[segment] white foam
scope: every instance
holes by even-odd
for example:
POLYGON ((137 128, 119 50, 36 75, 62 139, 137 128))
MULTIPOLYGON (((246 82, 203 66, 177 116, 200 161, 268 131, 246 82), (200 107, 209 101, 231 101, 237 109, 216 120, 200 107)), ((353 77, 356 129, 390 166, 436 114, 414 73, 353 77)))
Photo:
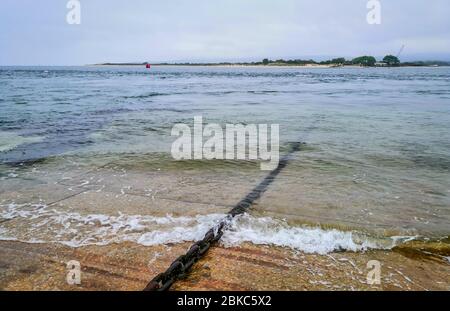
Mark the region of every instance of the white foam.
POLYGON ((369 249, 386 248, 381 244, 377 243, 368 239, 361 239, 360 235, 356 238, 353 232, 347 232, 336 230, 325 230, 320 228, 302 227, 289 227, 286 222, 268 217, 264 217, 256 218, 249 215, 243 215, 237 219, 233 220, 231 228, 224 235, 222 239, 222 243, 227 246, 233 246, 241 244, 243 242, 250 242, 254 244, 265 245, 274 245, 283 247, 287 247, 309 253, 313 253, 324 254, 339 250, 357 251, 361 251, 369 249))
MULTIPOLYGON (((60 243, 73 247, 77 247, 89 245, 103 245, 128 241, 138 243, 146 246, 193 241, 201 239, 207 231, 226 216, 222 214, 199 215, 191 217, 177 217, 169 215, 159 217, 144 215, 128 215, 124 214, 114 215, 90 214, 84 215, 74 212, 60 211, 48 208, 45 204, 12 204, 0 205, 0 217, 4 219, 19 219, 20 226, 9 226, 0 224, 0 240, 13 239, 31 243, 46 242, 60 243)), ((325 230, 318 228, 289 226, 286 222, 267 217, 254 217, 250 215, 243 215, 232 220, 221 241, 224 247, 238 246, 245 241, 260 245, 272 245, 290 248, 308 253, 325 254, 337 250, 360 251, 375 248, 388 248, 393 246, 393 240, 387 245, 378 243, 373 240, 362 238, 354 233, 335 230, 325 230)))
POLYGON ((162 217, 120 214, 116 215, 90 214, 84 215, 74 212, 60 211, 48 208, 45 204, 11 204, 0 205, 0 218, 7 219, 21 219, 21 227, 2 227, 0 223, 0 240, 15 239, 25 242, 32 242, 39 241, 60 243, 73 247, 77 247, 89 245, 104 245, 126 241, 130 241, 145 245, 153 245, 199 240, 208 229, 225 216, 221 214, 198 215, 193 217, 176 217, 168 215, 162 217))

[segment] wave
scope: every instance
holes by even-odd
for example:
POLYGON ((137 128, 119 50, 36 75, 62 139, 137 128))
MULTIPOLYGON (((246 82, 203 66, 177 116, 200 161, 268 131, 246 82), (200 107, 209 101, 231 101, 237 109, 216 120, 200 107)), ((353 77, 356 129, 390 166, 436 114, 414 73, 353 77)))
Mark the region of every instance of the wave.
MULTIPOLYGON (((78 247, 90 245, 104 245, 128 241, 147 246, 164 244, 196 241, 202 238, 204 234, 227 215, 221 214, 196 215, 188 217, 167 215, 159 217, 146 215, 128 215, 124 214, 114 215, 92 214, 84 215, 74 212, 60 211, 50 208, 44 204, 19 204, 11 203, 0 205, 0 235, 0 240, 14 240, 31 243, 58 243, 74 247, 78 247), (20 220, 21 226, 14 225, 11 220, 20 220)), ((325 254, 336 251, 362 251, 370 249, 390 249, 404 239, 393 238, 381 239, 374 239, 357 233, 302 226, 290 226, 284 221, 267 217, 256 217, 246 214, 232 220, 224 234, 221 242, 224 247, 238 246, 243 243, 248 242, 260 245, 268 245, 284 247, 309 253, 325 254)))
POLYGON ((151 92, 147 92, 149 93, 140 94, 136 95, 122 96, 122 98, 127 99, 143 99, 158 96, 163 96, 172 95, 169 93, 151 92))
POLYGON ((300 227, 290 226, 284 221, 268 217, 261 217, 257 218, 246 214, 233 221, 231 228, 224 235, 222 241, 225 246, 236 246, 244 242, 249 242, 259 245, 272 245, 289 248, 309 253, 327 254, 336 251, 362 251, 370 249, 389 249, 395 246, 397 242, 395 238, 377 239, 354 232, 350 231, 342 231, 334 229, 328 230, 316 227, 300 227))

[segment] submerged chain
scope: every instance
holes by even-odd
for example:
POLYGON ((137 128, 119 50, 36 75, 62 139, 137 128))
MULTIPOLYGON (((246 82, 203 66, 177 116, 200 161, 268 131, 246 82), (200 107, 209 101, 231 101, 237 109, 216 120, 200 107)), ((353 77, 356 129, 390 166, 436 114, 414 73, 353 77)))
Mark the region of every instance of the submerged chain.
POLYGON ((165 272, 159 274, 149 282, 144 291, 165 291, 169 289, 176 280, 183 278, 197 261, 204 256, 211 246, 220 240, 223 235, 225 229, 230 224, 232 219, 238 215, 243 214, 266 190, 276 177, 286 166, 292 153, 299 151, 302 143, 296 142, 290 144, 290 149, 287 155, 280 159, 279 163, 276 169, 272 171, 243 199, 228 213, 228 215, 206 233, 203 239, 194 243, 186 253, 175 260, 165 272))

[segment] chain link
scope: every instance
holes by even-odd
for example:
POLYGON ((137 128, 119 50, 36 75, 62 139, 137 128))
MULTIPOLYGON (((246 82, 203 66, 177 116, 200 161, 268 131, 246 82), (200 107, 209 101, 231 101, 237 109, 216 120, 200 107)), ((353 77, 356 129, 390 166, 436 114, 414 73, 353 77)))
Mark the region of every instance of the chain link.
POLYGON ((262 194, 273 181, 275 178, 286 166, 291 154, 300 150, 302 143, 291 143, 291 148, 287 155, 280 159, 278 167, 267 175, 263 181, 257 186, 228 213, 228 215, 206 233, 203 239, 194 243, 187 252, 176 259, 165 272, 159 274, 149 282, 144 291, 166 291, 172 286, 175 281, 184 277, 190 269, 210 248, 213 245, 219 241, 227 227, 235 216, 242 214, 253 205, 254 201, 260 198, 262 194))
POLYGON ((164 291, 170 288, 175 281, 175 280, 183 278, 190 269, 210 248, 215 242, 216 244, 223 234, 223 229, 230 218, 227 217, 219 223, 216 227, 209 230, 205 235, 203 239, 194 243, 187 252, 187 253, 177 258, 165 272, 158 275, 148 284, 144 291, 164 291))

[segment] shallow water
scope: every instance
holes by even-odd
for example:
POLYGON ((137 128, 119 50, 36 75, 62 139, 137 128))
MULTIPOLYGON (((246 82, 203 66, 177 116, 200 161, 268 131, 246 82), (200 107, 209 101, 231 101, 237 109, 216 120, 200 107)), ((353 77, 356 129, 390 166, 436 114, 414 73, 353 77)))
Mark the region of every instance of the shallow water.
POLYGON ((265 176, 257 163, 246 161, 173 161, 170 155, 172 125, 180 122, 192 124, 194 116, 203 116, 204 123, 279 123, 283 153, 288 142, 301 141, 306 143, 254 207, 249 218, 236 225, 248 235, 229 235, 229 241, 247 241, 246 236, 254 236, 253 242, 281 245, 307 250, 305 245, 324 243, 316 251, 332 248, 358 249, 344 236, 316 233, 318 240, 295 239, 301 234, 311 238, 314 231, 303 232, 305 224, 381 237, 402 235, 441 238, 449 235, 450 219, 450 68, 391 68, 355 69, 172 67, 154 67, 150 70, 133 67, 9 67, 0 70, 0 169, 0 237, 9 239, 71 242, 76 243, 110 243, 118 225, 117 239, 138 241, 137 236, 144 235, 146 243, 165 243, 181 236, 169 227, 152 226, 151 218, 189 217, 184 230, 194 226, 185 239, 192 239, 242 198, 265 176), (137 217, 137 223, 146 224, 146 230, 125 229, 119 226, 133 217, 137 217), (93 221, 93 227, 88 225, 92 218, 108 219, 105 224, 93 221), (76 232, 63 231, 68 221, 76 232), (261 225, 261 220, 271 223, 269 227, 261 225), (335 237, 334 244, 326 240, 335 237))

